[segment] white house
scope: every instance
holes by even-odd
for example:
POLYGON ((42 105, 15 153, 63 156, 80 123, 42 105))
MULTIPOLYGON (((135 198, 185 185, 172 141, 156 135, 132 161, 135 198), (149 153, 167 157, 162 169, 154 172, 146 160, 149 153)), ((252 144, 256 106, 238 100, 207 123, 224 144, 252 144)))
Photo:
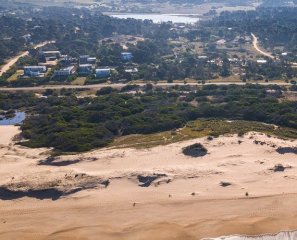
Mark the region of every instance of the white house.
POLYGON ((69 76, 73 74, 74 74, 75 70, 75 67, 73 66, 69 66, 69 67, 57 70, 54 72, 54 76, 69 76))
POLYGON ((80 64, 78 67, 78 73, 81 74, 85 74, 83 75, 87 74, 87 75, 92 73, 93 72, 93 68, 92 64, 80 64))
POLYGON ((263 59, 258 59, 256 62, 259 64, 263 64, 267 63, 267 60, 263 59))
POLYGON ((27 76, 31 77, 35 76, 33 77, 43 76, 44 74, 47 70, 46 66, 25 66, 24 69, 24 75, 27 76))
POLYGON ((110 76, 111 74, 111 69, 109 68, 106 68, 102 69, 97 69, 95 70, 96 74, 96 78, 105 78, 110 76))
POLYGON ((128 61, 132 60, 133 56, 132 53, 128 52, 124 52, 122 53, 121 54, 122 60, 127 61, 128 61))

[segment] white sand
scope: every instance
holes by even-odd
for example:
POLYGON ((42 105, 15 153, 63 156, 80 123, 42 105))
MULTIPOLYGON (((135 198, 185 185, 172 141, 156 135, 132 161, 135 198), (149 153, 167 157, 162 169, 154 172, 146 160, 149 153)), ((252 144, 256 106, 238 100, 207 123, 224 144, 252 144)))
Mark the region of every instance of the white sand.
POLYGON ((281 232, 277 234, 272 234, 256 236, 235 236, 221 237, 217 238, 205 239, 206 240, 293 240, 297 239, 297 232, 295 231, 289 231, 285 232, 281 232))
MULTIPOLYGON (((15 191, 19 188, 42 188, 54 186, 71 187, 71 178, 64 177, 79 173, 110 180, 110 184, 106 189, 98 188, 81 191, 55 201, 25 197, 14 200, 0 200, 0 239, 127 239, 131 240, 154 239, 198 239, 239 234, 255 235, 297 229, 297 211, 296 207, 297 193, 297 154, 278 154, 274 149, 279 146, 296 146, 297 141, 286 141, 260 134, 252 133, 240 138, 236 136, 226 136, 210 141, 198 139, 143 150, 127 149, 102 149, 82 154, 59 157, 56 162, 79 160, 77 163, 59 167, 38 165, 39 161, 47 158, 48 149, 28 149, 11 143, 12 137, 19 132, 16 126, 1 126, 0 131, 0 186, 13 186, 15 191), (182 148, 196 142, 202 143, 210 153, 201 158, 193 158, 185 156, 181 153, 182 148), (156 174, 164 174, 147 187, 140 187, 137 176, 152 176, 156 174), (277 163, 289 168, 282 172, 275 172, 271 170, 277 163), (219 186, 221 181, 230 182, 231 186, 225 187, 219 186), (267 143, 263 145, 254 143, 255 139, 267 143), (244 196, 247 191, 250 197, 244 196), (240 145, 239 140, 243 141, 240 145)), ((230 240, 235 238, 221 238, 230 240)))
POLYGON ((9 125, 10 126, 0 126, 0 146, 4 148, 5 147, 7 147, 11 142, 12 144, 12 138, 19 133, 19 129, 17 127, 9 125))

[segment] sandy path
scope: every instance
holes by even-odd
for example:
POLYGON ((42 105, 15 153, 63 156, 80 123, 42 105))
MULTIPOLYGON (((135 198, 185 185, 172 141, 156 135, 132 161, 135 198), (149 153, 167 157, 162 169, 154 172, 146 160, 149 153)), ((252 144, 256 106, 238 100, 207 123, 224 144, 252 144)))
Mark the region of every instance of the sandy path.
POLYGON ((48 182, 70 173, 84 173, 90 176, 109 177, 110 185, 104 189, 97 188, 82 191, 56 200, 39 200, 27 197, 11 200, 0 200, 0 239, 99 239, 126 239, 133 240, 154 239, 158 240, 177 239, 197 239, 235 234, 258 234, 297 229, 297 211, 296 207, 297 193, 297 154, 280 154, 275 151, 276 147, 295 147, 296 141, 287 141, 259 134, 249 134, 241 138, 237 136, 227 136, 208 141, 203 138, 147 149, 101 149, 75 156, 71 155, 58 158, 55 161, 76 160, 80 161, 61 167, 38 165, 39 161, 45 159, 47 149, 27 149, 10 143, 10 139, 18 132, 17 127, 3 126, 0 130, 0 147, 0 185, 25 183, 29 185, 45 186, 48 182), (197 142, 202 143, 210 153, 201 158, 193 158, 185 156, 181 153, 181 148, 197 142), (137 179, 138 175, 151 175, 158 174, 166 174, 170 181, 155 180, 149 187, 140 187, 137 179), (289 168, 282 172, 275 172, 269 169, 280 163, 289 168), (220 181, 227 181, 232 184, 227 187, 220 186, 220 181), (244 196, 249 191, 249 197, 244 196))
POLYGON ((21 57, 24 57, 28 55, 29 53, 30 52, 27 51, 23 52, 20 54, 8 60, 6 64, 2 66, 1 65, 1 69, 0 76, 1 76, 9 70, 21 57))
MULTIPOLYGON (((253 40, 253 46, 256 50, 257 51, 263 55, 272 59, 275 59, 275 55, 274 57, 272 54, 261 49, 259 46, 258 38, 252 33, 251 33, 253 40)), ((297 63, 293 62, 289 63, 293 66, 297 66, 297 63)))
MULTIPOLYGON (((5 64, 0 67, 1 71, 0 72, 0 76, 1 76, 9 70, 21 57, 24 57, 29 55, 29 53, 30 52, 26 51, 24 52, 23 52, 16 56, 8 60, 6 64, 5 64)), ((50 43, 52 43, 55 41, 47 41, 42 43, 41 43, 34 46, 34 49, 37 49, 46 45, 50 43)))
POLYGON ((271 53, 261 50, 259 46, 258 38, 252 33, 251 33, 253 40, 253 46, 256 50, 257 51, 263 55, 272 59, 276 59, 275 58, 271 53))
POLYGON ((12 138, 19 133, 19 129, 17 127, 8 125, 9 126, 0 126, 0 146, 5 147, 11 143, 12 143, 12 138))
MULTIPOLYGON (((46 85, 35 87, 18 87, 14 88, 0 87, 0 91, 5 91, 3 92, 10 91, 43 91, 46 89, 93 89, 97 90, 106 87, 111 87, 116 89, 120 89, 125 86, 130 85, 128 84, 121 84, 116 83, 114 84, 101 84, 85 85, 81 86, 77 85, 46 85)), ((153 85, 156 87, 163 87, 184 86, 202 86, 202 84, 200 83, 187 83, 186 85, 183 83, 163 83, 161 82, 153 85)), ((217 85, 221 86, 236 85, 240 85, 242 86, 247 84, 244 82, 211 82, 203 84, 204 85, 217 85)), ((263 82, 249 82, 249 84, 254 84, 266 86, 271 85, 271 83, 263 82)), ((275 82, 274 85, 283 86, 287 86, 291 85, 291 83, 281 82, 275 82)), ((145 83, 137 83, 138 86, 144 86, 147 84, 145 83)))

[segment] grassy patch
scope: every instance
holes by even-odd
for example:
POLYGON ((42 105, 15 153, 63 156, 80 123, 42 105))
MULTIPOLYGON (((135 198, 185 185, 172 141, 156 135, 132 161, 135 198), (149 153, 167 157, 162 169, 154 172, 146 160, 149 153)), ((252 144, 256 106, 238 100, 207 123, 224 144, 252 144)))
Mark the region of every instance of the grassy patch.
POLYGON ((73 82, 72 80, 71 85, 78 85, 83 86, 84 85, 86 81, 86 77, 80 77, 76 78, 73 82))
POLYGON ((211 83, 215 83, 226 82, 232 82, 236 83, 238 82, 242 82, 242 80, 241 80, 239 75, 235 76, 236 75, 232 75, 230 76, 225 78, 221 77, 219 77, 216 79, 211 80, 211 83))
POLYGON ((122 148, 126 147, 139 148, 147 148, 156 146, 160 145, 164 145, 176 142, 197 138, 208 136, 212 136, 217 137, 221 135, 228 134, 235 134, 242 135, 251 131, 264 133, 268 135, 274 135, 281 138, 297 139, 297 130, 289 128, 279 127, 274 125, 257 122, 246 121, 238 120, 234 121, 218 120, 197 120, 188 123, 184 128, 179 129, 172 131, 167 131, 159 133, 144 135, 131 135, 117 138, 109 145, 112 147, 122 148))
POLYGON ((10 77, 6 80, 10 82, 18 80, 19 76, 23 74, 24 73, 23 70, 17 70, 14 74, 10 76, 10 77))

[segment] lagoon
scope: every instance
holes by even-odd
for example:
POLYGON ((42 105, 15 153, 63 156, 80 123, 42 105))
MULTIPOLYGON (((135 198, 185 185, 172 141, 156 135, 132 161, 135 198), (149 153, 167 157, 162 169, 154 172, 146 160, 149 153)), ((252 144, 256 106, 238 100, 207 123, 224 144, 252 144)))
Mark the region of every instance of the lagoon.
POLYGON ((109 14, 109 16, 122 19, 126 19, 131 18, 141 20, 151 20, 155 23, 169 22, 176 23, 193 24, 199 21, 199 15, 191 14, 192 15, 182 14, 136 14, 126 13, 128 14, 122 13, 124 14, 109 14))
POLYGON ((0 121, 0 125, 14 125, 19 124, 23 122, 26 116, 26 113, 24 112, 16 112, 14 117, 12 118, 5 118, 1 120, 0 121))

